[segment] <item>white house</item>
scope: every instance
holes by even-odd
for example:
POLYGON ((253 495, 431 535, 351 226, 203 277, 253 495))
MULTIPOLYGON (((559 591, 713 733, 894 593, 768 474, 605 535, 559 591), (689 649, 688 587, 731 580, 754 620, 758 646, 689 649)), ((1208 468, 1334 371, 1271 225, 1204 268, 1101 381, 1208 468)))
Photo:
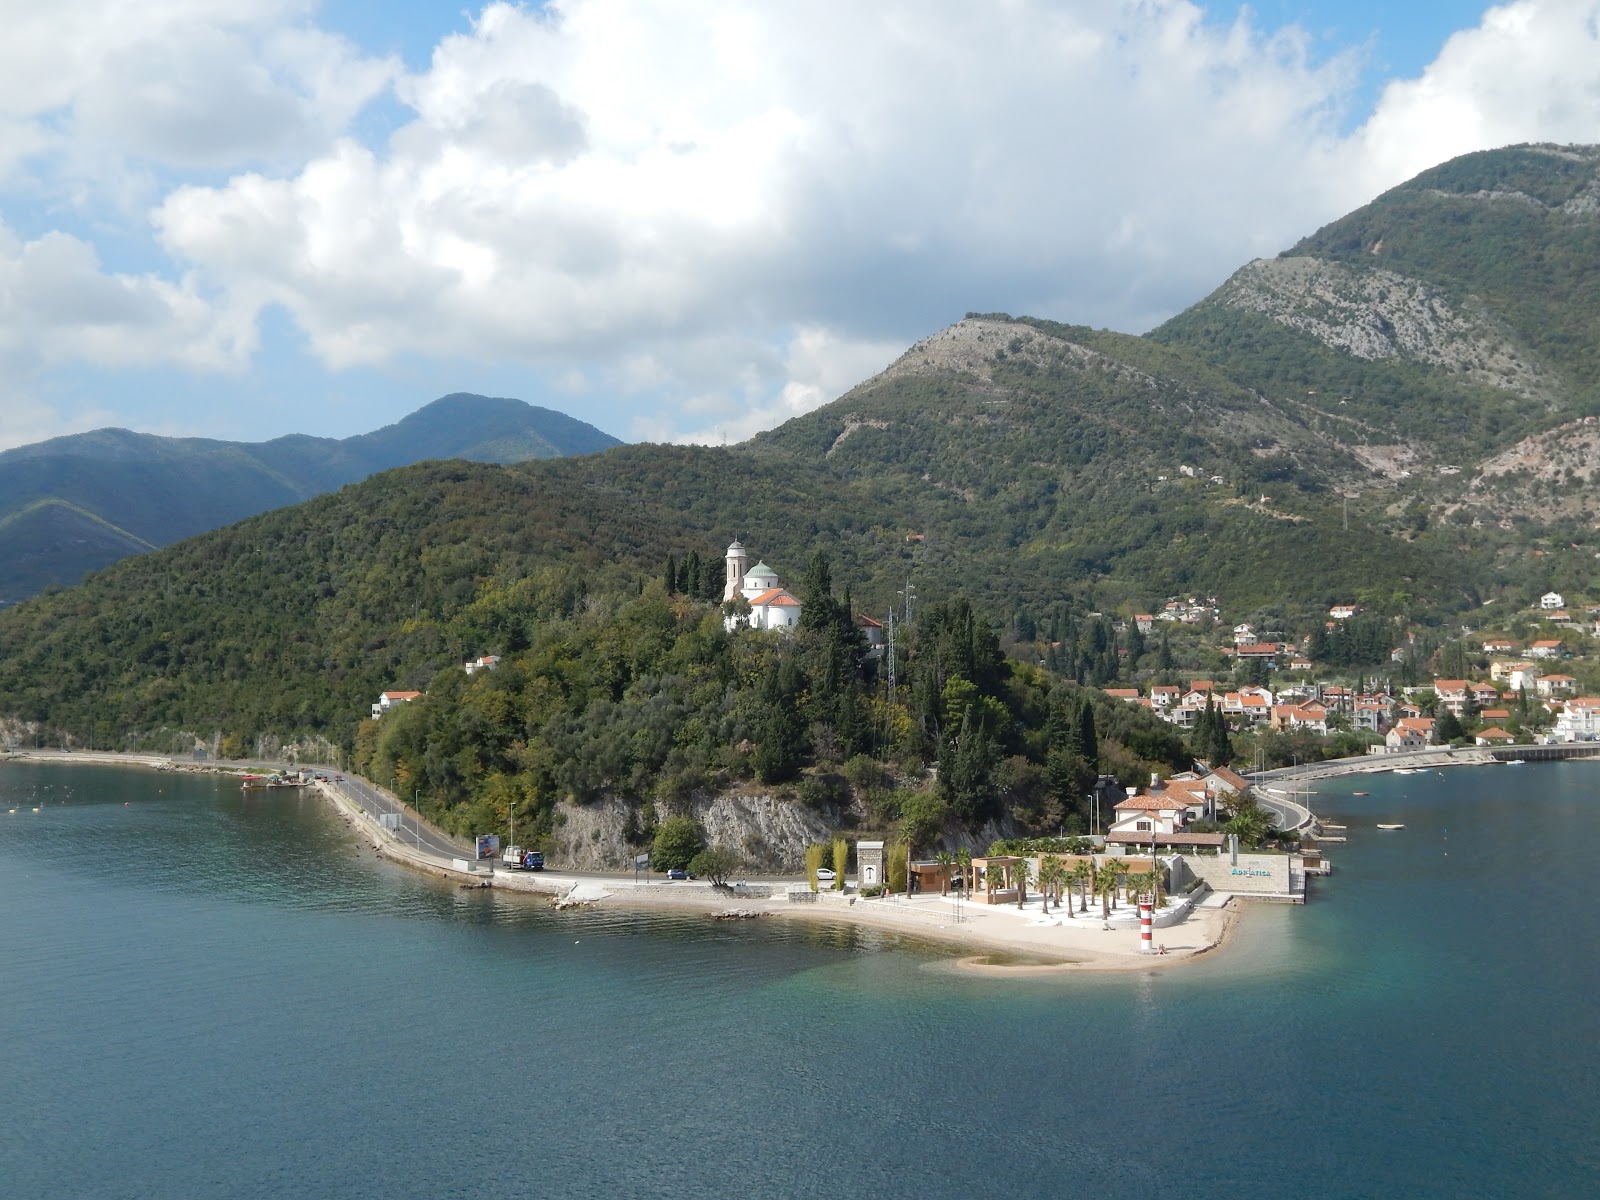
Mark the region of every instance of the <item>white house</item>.
POLYGON ((1434 719, 1418 717, 1403 717, 1385 735, 1385 745, 1391 749, 1422 749, 1433 742, 1434 719))
POLYGON ((386 691, 381 693, 378 701, 371 706, 371 719, 377 719, 397 705, 403 703, 408 703, 420 697, 422 693, 418 691, 386 691))
POLYGON ((1557 610, 1565 607, 1565 600, 1561 594, 1553 591, 1544 594, 1540 599, 1540 608, 1544 610, 1557 610))
POLYGON ((477 659, 464 664, 464 672, 470 676, 481 670, 492 671, 498 666, 499 660, 498 656, 482 656, 477 659))
POLYGON ((1600 738, 1600 697, 1580 697, 1567 701, 1548 739, 1555 742, 1588 741, 1600 738))
MULTIPOLYGON (((724 602, 730 601, 741 595, 750 605, 749 626, 757 630, 791 629, 799 623, 802 607, 801 602, 783 588, 775 572, 763 562, 749 568, 747 551, 737 539, 727 548, 724 602)), ((737 618, 730 615, 726 620, 726 627, 731 630, 737 623, 737 618)))

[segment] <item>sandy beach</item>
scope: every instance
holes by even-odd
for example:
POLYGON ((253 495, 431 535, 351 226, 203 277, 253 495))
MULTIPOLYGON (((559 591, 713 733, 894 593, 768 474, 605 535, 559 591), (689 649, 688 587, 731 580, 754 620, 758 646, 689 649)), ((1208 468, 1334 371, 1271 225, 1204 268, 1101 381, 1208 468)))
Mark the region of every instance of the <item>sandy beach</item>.
MULTIPOLYGON (((637 882, 631 874, 573 875, 558 871, 531 873, 498 870, 486 879, 456 871, 448 860, 415 850, 378 828, 371 817, 330 783, 316 787, 359 837, 388 859, 470 886, 488 886, 581 907, 698 913, 710 920, 728 913, 755 914, 741 919, 803 921, 860 927, 952 949, 951 969, 990 976, 1024 976, 1092 971, 1167 969, 1226 946, 1237 923, 1239 899, 1219 906, 1196 905, 1179 923, 1153 931, 1154 944, 1165 947, 1166 954, 1142 954, 1136 917, 1124 900, 1105 929, 1098 899, 1092 898, 1087 911, 1069 916, 1067 903, 1046 913, 1036 892, 1020 911, 1015 904, 985 905, 934 895, 869 900, 829 891, 810 902, 793 902, 787 897, 794 880, 751 880, 750 894, 715 889, 702 882, 669 882, 650 875, 637 882)), ((240 764, 175 764, 169 756, 80 751, 22 750, 6 756, 13 761, 116 765, 226 773, 246 769, 240 764)))

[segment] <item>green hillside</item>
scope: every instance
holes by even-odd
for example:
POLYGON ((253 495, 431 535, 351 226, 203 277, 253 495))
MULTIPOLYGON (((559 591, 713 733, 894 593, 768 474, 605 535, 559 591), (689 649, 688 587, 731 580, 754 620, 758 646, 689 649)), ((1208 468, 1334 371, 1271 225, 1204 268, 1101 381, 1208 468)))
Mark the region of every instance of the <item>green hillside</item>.
MULTIPOLYGON (((1586 587, 1594 578, 1596 430, 1587 416, 1600 260, 1583 251, 1600 215, 1600 151, 1516 148, 1446 164, 1315 235, 1280 258, 1250 264, 1204 301, 1144 339, 1005 314, 974 314, 920 341, 890 367, 832 403, 734 448, 635 446, 506 466, 458 461, 409 466, 113 566, 78 587, 0 612, 0 715, 103 744, 180 745, 186 736, 325 736, 374 769, 425 782, 457 817, 516 802, 548 815, 554 796, 681 797, 699 785, 775 774, 756 760, 782 742, 789 767, 822 790, 857 757, 955 779, 960 728, 986 730, 988 799, 939 794, 969 818, 1013 812, 1030 828, 1059 817, 1037 775, 1049 761, 1050 661, 1079 682, 1108 683, 1140 668, 1142 649, 1112 621, 1179 595, 1217 596, 1227 620, 1262 611, 1288 633, 1319 629, 1332 602, 1362 602, 1378 642, 1404 624, 1450 625, 1484 601, 1586 587), (722 548, 736 535, 800 589, 820 552, 831 570, 833 602, 884 615, 913 591, 927 619, 908 630, 910 693, 892 710, 872 667, 826 629, 791 645, 726 634, 706 595, 720 578, 722 548), (429 698, 376 728, 360 724, 378 691, 424 689, 429 698), (460 663, 487 652, 507 659, 491 679, 467 678, 460 663), (1001 630, 1020 635, 1013 661, 1000 662, 1001 630), (774 724, 777 710, 800 712, 800 729, 774 724)), ((524 442, 503 405, 470 430, 443 403, 411 423, 339 445, 340 463, 405 454, 450 434, 458 457, 524 442)), ((1163 726, 1137 724, 1126 707, 1098 712, 1109 739, 1094 764, 1127 775, 1183 756, 1163 726)), ((286 441, 234 474, 280 488, 326 456, 307 438, 286 441)), ((134 444, 106 436, 99 461, 153 470, 134 444)), ((129 499, 126 511, 155 519, 175 508, 129 499)), ((75 510, 32 508, 33 520, 67 521, 75 510)), ((147 536, 130 520, 96 536, 147 536)))
POLYGON ((441 398, 392 426, 343 440, 294 435, 263 443, 232 443, 207 439, 171 438, 108 428, 0 452, 0 523, 50 502, 115 532, 115 536, 55 517, 0 524, 0 604, 12 603, 51 585, 68 585, 126 555, 163 545, 332 490, 382 470, 427 459, 513 462, 571 454, 589 454, 620 444, 614 438, 566 415, 513 400, 456 394, 441 398))

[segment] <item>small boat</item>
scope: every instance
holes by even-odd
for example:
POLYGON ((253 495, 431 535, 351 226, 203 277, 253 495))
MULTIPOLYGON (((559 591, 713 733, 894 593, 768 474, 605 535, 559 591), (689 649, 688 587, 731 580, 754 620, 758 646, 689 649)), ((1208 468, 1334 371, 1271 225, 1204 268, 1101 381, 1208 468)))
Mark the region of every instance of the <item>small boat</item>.
POLYGON ((1518 759, 1514 759, 1510 760, 1506 760, 1504 765, 1524 765, 1526 760, 1518 759))
POLYGON ((1402 830, 1406 828, 1405 824, 1401 823, 1380 823, 1376 825, 1378 829, 1387 831, 1402 830))
POLYGON ((1397 768, 1391 773, 1395 774, 1406 775, 1418 773, 1422 773, 1425 768, 1397 768))
POLYGON ((1369 791, 1354 791, 1351 795, 1358 796, 1365 796, 1369 795, 1369 791))

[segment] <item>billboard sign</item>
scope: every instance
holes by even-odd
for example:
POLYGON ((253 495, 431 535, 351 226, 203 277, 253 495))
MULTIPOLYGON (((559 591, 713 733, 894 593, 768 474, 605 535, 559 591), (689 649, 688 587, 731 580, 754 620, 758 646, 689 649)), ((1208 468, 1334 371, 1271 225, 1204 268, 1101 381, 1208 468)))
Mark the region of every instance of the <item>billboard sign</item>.
POLYGON ((476 852, 476 858, 480 860, 494 858, 500 851, 500 840, 498 835, 490 834, 488 835, 478 835, 475 840, 476 852))

